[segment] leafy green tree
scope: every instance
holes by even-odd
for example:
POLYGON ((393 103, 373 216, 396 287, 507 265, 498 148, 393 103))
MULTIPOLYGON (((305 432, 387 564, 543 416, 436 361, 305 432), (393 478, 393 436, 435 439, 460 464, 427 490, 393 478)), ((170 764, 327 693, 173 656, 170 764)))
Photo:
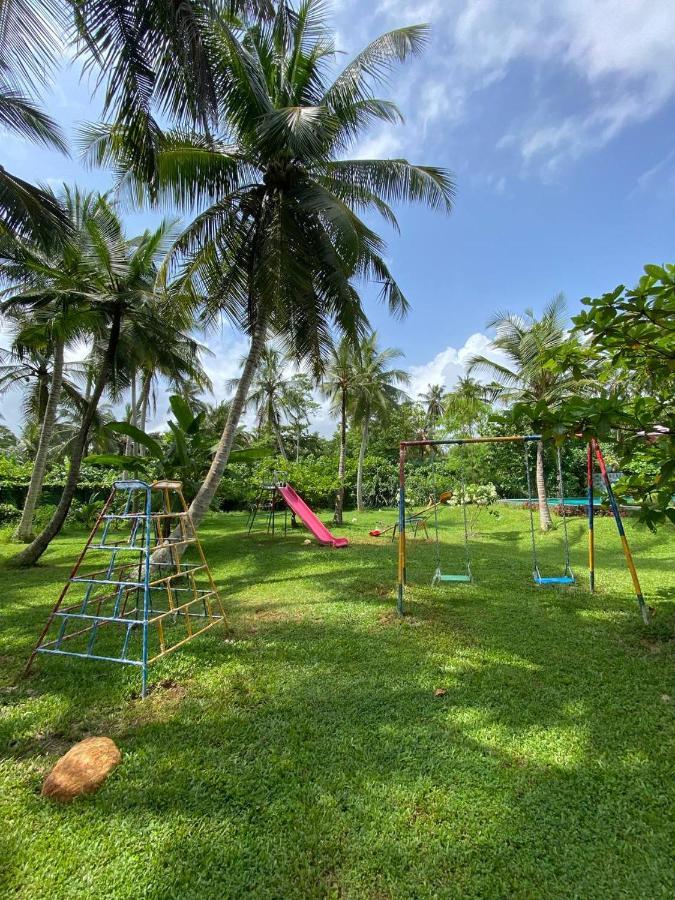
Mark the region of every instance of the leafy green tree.
POLYGON ((410 376, 403 370, 398 368, 390 368, 390 363, 403 356, 402 351, 394 348, 378 349, 377 334, 373 332, 361 342, 355 358, 354 386, 351 401, 351 411, 354 424, 361 432, 357 471, 356 491, 358 511, 362 511, 364 507, 363 496, 363 480, 364 464, 368 445, 370 423, 376 415, 381 420, 386 419, 391 408, 406 395, 397 385, 408 385, 410 376))
POLYGON ((304 432, 309 425, 311 415, 317 412, 320 406, 312 397, 314 385, 310 376, 303 372, 293 375, 285 389, 284 408, 288 421, 293 433, 295 444, 295 458, 297 463, 300 458, 301 440, 304 432))
MULTIPOLYGON (((563 295, 557 295, 546 306, 539 319, 530 308, 522 316, 511 312, 497 312, 486 326, 497 330, 492 345, 506 357, 507 363, 500 363, 481 355, 476 355, 469 361, 468 372, 483 371, 502 387, 498 396, 505 403, 523 403, 532 407, 542 404, 549 408, 559 407, 562 401, 581 388, 585 382, 575 377, 571 370, 552 367, 549 360, 567 341, 564 312, 565 306, 563 295)), ((538 440, 536 456, 536 485, 538 498, 540 526, 543 531, 550 529, 552 522, 547 500, 543 442, 538 440)))
POLYGON ((574 433, 611 442, 617 466, 624 476, 615 486, 618 495, 628 501, 641 503, 641 517, 651 528, 666 521, 675 522, 672 498, 675 493, 675 418, 673 402, 675 379, 675 265, 647 265, 636 286, 630 290, 622 285, 598 298, 585 298, 582 302, 586 309, 573 318, 576 335, 549 362, 556 370, 571 371, 581 385, 592 379, 594 391, 576 390, 561 405, 551 409, 540 403, 533 411, 536 422, 548 434, 574 433))
MULTIPOLYGON (((251 385, 246 406, 254 409, 259 433, 269 430, 273 435, 280 454, 285 461, 288 457, 281 432, 282 417, 288 412, 288 392, 292 380, 284 373, 284 358, 278 349, 268 345, 262 351, 258 367, 251 385)), ((228 385, 236 394, 240 379, 232 379, 228 385)), ((243 359, 244 368, 247 360, 243 359)))
POLYGON ((445 395, 445 405, 444 414, 445 420, 453 433, 475 436, 485 428, 491 407, 491 400, 499 391, 485 386, 469 376, 459 378, 451 391, 445 395))
MULTIPOLYGON (((0 0, 0 127, 40 145, 66 152, 65 140, 57 125, 39 106, 39 93, 53 72, 59 49, 58 34, 65 24, 62 7, 56 0, 41 0, 40 4, 28 0, 0 0)), ((19 178, 0 166, 0 254, 2 240, 19 236, 52 241, 66 233, 67 221, 53 193, 19 178)))
MULTIPOLYGON (((193 409, 181 395, 171 395, 169 402, 173 418, 168 421, 168 436, 149 435, 128 422, 109 422, 105 428, 111 433, 130 437, 135 446, 143 446, 146 452, 143 456, 137 455, 103 453, 91 455, 85 461, 90 464, 107 466, 123 470, 130 469, 142 474, 182 481, 186 499, 191 500, 198 489, 202 479, 210 464, 210 459, 213 452, 208 431, 203 427, 207 411, 193 409)), ((242 462, 260 459, 270 452, 264 448, 247 448, 233 451, 233 461, 242 462)))
POLYGON ((115 165, 123 184, 138 199, 175 203, 187 210, 204 209, 180 238, 176 249, 187 257, 185 275, 206 298, 205 321, 218 321, 223 314, 250 335, 250 349, 213 464, 190 509, 197 525, 208 509, 226 465, 236 430, 269 331, 281 336, 297 360, 309 359, 318 373, 331 344, 333 328, 356 342, 366 329, 366 320, 353 280, 376 281, 392 314, 403 314, 408 305, 384 261, 384 242, 359 216, 376 211, 390 224, 397 222, 390 204, 413 200, 448 212, 452 207, 453 183, 444 170, 410 164, 407 160, 348 160, 345 154, 374 122, 398 123, 400 115, 394 104, 376 97, 373 88, 396 64, 422 51, 427 31, 422 25, 399 29, 377 38, 331 82, 326 77, 334 52, 322 2, 306 0, 292 13, 281 3, 272 18, 247 30, 242 37, 221 18, 217 24, 218 71, 223 74, 223 88, 216 97, 222 132, 195 133, 179 129, 151 136, 156 177, 150 179, 138 160, 126 124, 96 125, 85 139, 90 162, 115 165))
POLYGON ((331 349, 321 386, 322 393, 329 399, 332 413, 338 417, 339 426, 338 490, 336 495, 334 520, 336 524, 341 525, 343 520, 345 489, 345 468, 346 464, 348 411, 357 383, 358 365, 354 346, 349 339, 345 337, 331 349))
POLYGON ((156 316, 157 309, 154 299, 155 287, 173 237, 171 223, 164 222, 156 229, 130 241, 125 238, 121 224, 113 208, 102 197, 87 227, 89 241, 88 252, 89 265, 82 283, 82 294, 95 321, 94 328, 95 341, 105 345, 92 389, 83 412, 80 428, 72 445, 69 470, 60 500, 51 519, 39 535, 20 553, 11 560, 14 564, 22 566, 33 565, 62 528, 76 490, 82 459, 101 398, 111 379, 115 378, 122 325, 129 325, 144 335, 146 341, 159 345, 172 339, 173 329, 166 324, 172 317, 156 316))
MULTIPOLYGON (((65 376, 64 353, 68 344, 87 337, 93 327, 94 317, 84 297, 85 282, 90 270, 88 251, 89 239, 88 225, 99 203, 98 195, 82 193, 64 186, 61 195, 55 199, 68 226, 66 236, 57 242, 51 237, 5 239, 3 255, 0 259, 0 278, 8 285, 2 292, 2 313, 14 317, 19 329, 15 341, 20 357, 29 347, 41 362, 36 383, 40 388, 35 411, 40 429, 40 439, 36 450, 34 467, 21 518, 13 535, 16 540, 27 542, 32 539, 34 511, 39 499, 63 390, 75 399, 80 395, 65 376), (42 377, 48 366, 51 370, 48 389, 46 378, 42 377)), ((7 383, 11 383, 12 375, 7 371, 7 383)))
POLYGON ((438 384, 434 385, 429 384, 425 392, 419 395, 420 401, 425 412, 426 420, 426 426, 430 434, 433 435, 437 424, 445 414, 445 401, 446 393, 444 387, 438 384))

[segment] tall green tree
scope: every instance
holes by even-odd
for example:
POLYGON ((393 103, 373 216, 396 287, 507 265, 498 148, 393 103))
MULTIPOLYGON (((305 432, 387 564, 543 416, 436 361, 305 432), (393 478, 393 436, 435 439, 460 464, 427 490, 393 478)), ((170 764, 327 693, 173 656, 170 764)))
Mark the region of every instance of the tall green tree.
POLYGON ((89 261, 89 221, 97 208, 99 196, 65 188, 56 200, 69 227, 61 240, 37 235, 32 238, 4 239, 4 255, 0 259, 0 279, 8 286, 1 292, 3 313, 18 317, 21 327, 17 339, 18 347, 29 345, 43 355, 43 367, 49 362, 51 373, 45 399, 39 401, 38 420, 40 434, 33 469, 20 520, 14 533, 15 540, 26 542, 32 540, 34 512, 40 496, 57 419, 58 410, 64 387, 72 396, 77 393, 65 378, 64 355, 68 344, 89 337, 95 317, 83 294, 87 287, 86 280, 91 271, 89 261))
POLYGON ((352 392, 351 411, 354 424, 361 431, 356 484, 357 507, 360 512, 364 509, 363 496, 363 474, 371 423, 375 417, 385 421, 392 407, 406 396, 399 386, 409 384, 409 376, 403 369, 390 367, 391 363, 404 355, 401 350, 394 348, 379 349, 377 334, 373 332, 361 342, 358 353, 355 357, 354 388, 352 392))
POLYGON ((145 341, 159 344, 170 341, 174 332, 158 314, 154 299, 156 286, 162 275, 162 265, 173 239, 172 223, 163 222, 158 228, 130 241, 125 238, 121 223, 114 209, 102 197, 88 226, 89 245, 88 256, 91 268, 87 271, 82 288, 82 294, 96 320, 94 331, 95 342, 104 345, 95 379, 83 413, 80 427, 72 445, 68 474, 59 503, 52 518, 39 535, 20 553, 11 560, 15 565, 26 566, 34 564, 62 528, 76 490, 82 459, 101 398, 110 381, 116 379, 121 332, 124 325, 143 334, 145 341))
POLYGON ((500 390, 486 386, 469 376, 461 376, 451 390, 445 395, 445 420, 453 432, 475 436, 478 428, 486 423, 492 398, 501 392, 500 390))
MULTIPOLYGON (((247 406, 254 409, 259 432, 271 431, 280 454, 285 461, 289 458, 284 444, 281 428, 283 418, 288 412, 288 394, 291 384, 291 379, 284 371, 284 358, 278 349, 268 345, 263 349, 258 367, 253 379, 247 400, 247 406)), ((233 379, 229 384, 236 394, 240 379, 233 379)), ((242 362, 245 367, 246 360, 242 362)))
POLYGON ((345 336, 339 343, 331 349, 321 387, 322 393, 329 399, 332 413, 337 416, 339 433, 338 490, 336 497, 334 519, 336 524, 342 525, 345 493, 345 477, 347 442, 348 412, 356 389, 358 368, 357 353, 354 344, 345 336))
POLYGON ((426 423, 429 433, 433 435, 436 426, 443 416, 445 412, 445 398, 446 394, 445 389, 442 385, 435 384, 435 385, 430 384, 425 392, 419 395, 420 401, 424 409, 426 417, 426 423))
MULTIPOLYGON (((496 331, 491 345, 505 356, 507 362, 501 363, 482 355, 476 355, 469 361, 468 372, 485 372, 500 386, 499 397, 503 402, 527 404, 533 410, 540 402, 553 409, 582 386, 582 382, 568 369, 561 370, 550 365, 551 354, 559 351, 566 342, 565 302, 562 295, 556 295, 545 307, 539 319, 530 308, 522 316, 511 312, 497 312, 486 325, 496 331)), ((536 456, 536 483, 538 499, 540 526, 543 531, 550 529, 552 522, 547 500, 545 476, 543 442, 538 440, 536 456)))
POLYGON ((220 132, 196 134, 179 130, 152 136, 157 178, 149 180, 137 162, 125 125, 98 125, 85 136, 86 156, 93 163, 114 165, 121 176, 120 183, 138 199, 175 203, 186 209, 205 208, 179 239, 176 250, 187 257, 185 275, 207 299, 205 322, 228 318, 250 336, 250 349, 210 471, 190 508, 197 525, 215 496, 268 332, 281 336, 297 360, 310 359, 317 373, 331 344, 333 328, 356 343, 366 329, 366 320, 354 281, 376 281, 392 314, 403 315, 408 305, 384 261, 384 242, 360 217, 363 212, 378 212, 391 226, 397 223, 390 203, 413 201, 447 211, 452 207, 453 183, 445 170, 411 164, 406 160, 348 160, 345 154, 374 122, 398 123, 401 116, 393 103, 377 98, 373 88, 398 63, 423 50, 427 32, 423 25, 399 29, 377 38, 332 81, 327 77, 334 52, 322 2, 306 0, 292 12, 280 4, 273 18, 247 30, 242 38, 222 19, 215 23, 219 73, 223 73, 223 88, 217 97, 220 132))
MULTIPOLYGON (((55 0, 42 0, 38 3, 27 0, 0 0, 0 127, 39 145, 66 152, 66 144, 60 129, 39 105, 40 92, 52 73, 59 55, 58 33, 66 26, 62 5, 55 0)), ((5 238, 19 236, 53 240, 67 229, 67 221, 52 192, 34 185, 12 174, 0 165, 0 242, 5 238)))
POLYGON ((319 404, 312 398, 314 383, 307 373, 300 372, 295 374, 290 380, 285 391, 285 411, 289 424, 293 431, 295 442, 295 458, 297 463, 300 458, 301 439, 310 422, 310 416, 320 408, 319 404))

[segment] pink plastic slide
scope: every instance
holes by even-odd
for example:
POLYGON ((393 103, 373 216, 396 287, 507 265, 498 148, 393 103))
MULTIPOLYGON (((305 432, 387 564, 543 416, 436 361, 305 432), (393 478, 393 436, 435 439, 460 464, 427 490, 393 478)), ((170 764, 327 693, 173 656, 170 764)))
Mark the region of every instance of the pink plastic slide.
POLYGON ((347 538, 335 538, 325 525, 320 521, 316 515, 291 486, 287 485, 278 487, 279 492, 288 506, 301 520, 321 544, 339 548, 346 547, 349 543, 347 538))

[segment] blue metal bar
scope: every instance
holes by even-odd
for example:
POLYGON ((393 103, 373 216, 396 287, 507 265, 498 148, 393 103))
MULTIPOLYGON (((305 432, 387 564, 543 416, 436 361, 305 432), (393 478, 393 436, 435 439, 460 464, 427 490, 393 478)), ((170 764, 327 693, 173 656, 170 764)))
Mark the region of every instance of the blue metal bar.
POLYGON ((113 616, 105 616, 79 613, 59 612, 55 616, 69 619, 86 620, 92 620, 101 623, 109 623, 107 622, 126 624, 138 624, 143 620, 131 619, 127 617, 113 616))
POLYGON ((51 649, 49 644, 45 644, 37 648, 36 652, 41 653, 46 653, 54 655, 62 655, 103 661, 138 666, 144 665, 141 661, 112 657, 103 656, 71 651, 51 649))
POLYGON ((70 580, 73 583, 85 583, 93 585, 96 584, 104 584, 117 586, 119 585, 133 587, 144 587, 144 582, 135 582, 112 580, 101 579, 83 578, 77 577, 70 580))
POLYGON ((135 623, 129 623, 127 628, 123 646, 122 651, 122 655, 121 659, 124 661, 127 657, 128 646, 130 638, 131 632, 135 623))

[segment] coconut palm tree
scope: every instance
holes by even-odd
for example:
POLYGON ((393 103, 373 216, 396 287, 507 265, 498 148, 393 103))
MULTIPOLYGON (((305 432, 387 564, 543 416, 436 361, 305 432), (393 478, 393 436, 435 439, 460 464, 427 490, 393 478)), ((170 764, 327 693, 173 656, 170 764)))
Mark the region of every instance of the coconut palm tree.
POLYGON ((445 415, 450 424, 454 426, 457 432, 475 436, 477 425, 485 419, 496 394, 501 393, 493 387, 484 385, 469 376, 462 376, 457 381, 452 389, 444 396, 445 415))
POLYGON ((51 372, 45 397, 45 382, 41 381, 41 394, 37 410, 40 436, 31 477, 20 520, 14 533, 15 540, 26 542, 32 539, 34 513, 41 491, 63 389, 75 398, 78 392, 65 377, 64 354, 68 344, 86 338, 90 333, 95 317, 83 296, 84 281, 90 271, 88 252, 90 219, 97 207, 98 195, 82 193, 65 187, 56 201, 69 227, 61 240, 55 241, 51 235, 44 237, 5 239, 3 255, 0 259, 0 279, 9 286, 0 292, 2 313, 14 317, 19 329, 14 344, 20 351, 28 346, 42 355, 43 370, 49 361, 51 372))
MULTIPOLYGON (((54 71, 55 61, 59 56, 58 33, 64 29, 65 21, 61 5, 55 0, 42 0, 40 4, 25 0, 0 0, 0 127, 40 145, 66 152, 65 140, 56 123, 41 109, 38 102, 39 92, 54 71)), ((18 236, 53 240, 65 232, 67 221, 53 194, 12 174, 0 165, 0 241, 18 236)))
POLYGON ((403 400, 406 395, 397 385, 408 385, 409 377, 405 370, 390 367, 390 363, 404 355, 402 351, 394 348, 379 349, 377 345, 377 334, 373 332, 361 342, 358 353, 355 358, 355 385, 352 391, 351 413, 353 424, 361 429, 361 438, 358 461, 356 490, 358 511, 363 511, 363 477, 364 463, 368 445, 370 423, 375 416, 385 419, 393 405, 403 400))
POLYGON ((338 416, 339 429, 338 491, 336 497, 334 519, 336 524, 341 525, 343 518, 344 500, 345 490, 344 486, 346 461, 348 412, 352 398, 352 392, 356 392, 358 372, 357 351, 349 338, 345 337, 337 345, 331 348, 323 379, 321 385, 321 393, 330 400, 332 413, 338 416))
POLYGON ((435 385, 429 384, 426 391, 418 396, 423 406, 426 417, 428 430, 432 435, 438 421, 443 417, 445 411, 445 400, 446 392, 442 385, 435 385))
MULTIPOLYGON (((281 429, 282 419, 288 412, 288 394, 292 379, 284 373, 284 357, 278 349, 268 345, 262 351, 257 371, 253 379, 247 399, 246 407, 255 409, 256 423, 259 432, 269 430, 273 435, 282 458, 287 461, 288 455, 283 440, 281 429)), ((228 382, 229 389, 236 393, 241 379, 235 378, 228 382)), ((246 363, 246 357, 242 361, 242 368, 246 363)))
MULTIPOLYGON (((565 300, 559 293, 545 307, 538 319, 532 309, 527 309, 522 316, 508 311, 498 311, 486 325, 497 332, 491 344, 506 357, 507 363, 500 363, 481 355, 471 357, 467 368, 467 372, 485 372, 500 386, 499 399, 505 402, 525 402, 533 406, 542 401, 553 408, 567 397, 579 391, 580 383, 571 374, 557 370, 549 365, 550 355, 568 339, 565 324, 565 300)), ((543 443, 538 441, 536 457, 536 480, 541 531, 550 529, 552 522, 547 500, 544 467, 543 443)))
POLYGON ((394 314, 404 314, 408 304, 385 264, 383 240, 361 220, 360 213, 374 210, 395 226, 391 202, 417 201, 449 212, 452 206, 453 184, 445 170, 413 165, 406 160, 345 160, 346 153, 374 121, 397 123, 401 115, 392 103, 376 98, 373 88, 393 67, 423 49, 427 30, 421 26, 398 29, 375 40, 331 82, 326 78, 334 50, 325 23, 324 5, 316 0, 306 0, 292 13, 281 3, 272 19, 248 30, 242 38, 222 19, 216 23, 219 71, 226 74, 217 100, 222 133, 195 133, 178 130, 152 136, 157 177, 151 182, 137 164, 125 125, 99 125, 83 137, 89 162, 114 165, 121 176, 120 185, 137 199, 176 203, 186 209, 206 208, 185 231, 175 248, 188 259, 184 275, 206 296, 205 321, 218 321, 224 314, 250 337, 249 353, 212 466, 190 509, 198 525, 216 493, 268 332, 280 335, 298 360, 310 359, 317 372, 332 341, 332 328, 356 341, 366 331, 366 320, 353 280, 374 280, 380 284, 382 297, 394 314))
POLYGON ((95 343, 105 345, 77 435, 72 444, 69 468, 61 498, 52 518, 39 535, 20 553, 11 560, 13 564, 25 566, 34 564, 63 526, 77 486, 80 469, 91 426, 94 421, 100 400, 109 383, 117 378, 118 354, 123 327, 135 332, 147 342, 160 346, 171 341, 174 333, 170 318, 159 315, 154 293, 163 276, 162 266, 174 237, 173 226, 167 222, 133 240, 127 240, 116 212, 104 198, 100 198, 96 211, 88 225, 90 270, 86 272, 82 293, 92 314, 97 317, 95 343))
POLYGON ((320 406, 313 398, 312 394, 315 384, 308 374, 301 372, 295 374, 290 380, 285 390, 284 397, 284 408, 289 423, 293 430, 295 437, 295 458, 298 463, 300 456, 300 445, 303 432, 309 424, 310 415, 319 410, 320 406))

